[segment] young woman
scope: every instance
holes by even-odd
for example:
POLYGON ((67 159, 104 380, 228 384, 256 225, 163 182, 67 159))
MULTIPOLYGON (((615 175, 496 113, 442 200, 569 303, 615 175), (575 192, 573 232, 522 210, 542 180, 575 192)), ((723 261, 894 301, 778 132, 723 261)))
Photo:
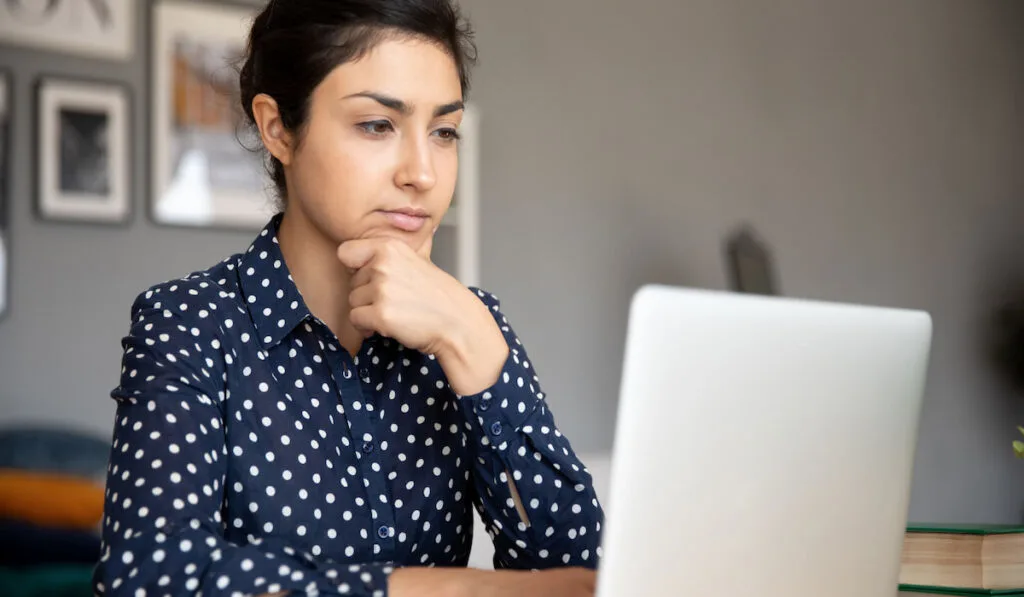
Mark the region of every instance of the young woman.
POLYGON ((242 107, 263 140, 272 177, 284 205, 247 250, 203 271, 152 287, 134 299, 119 385, 111 393, 117 404, 103 526, 103 554, 95 575, 96 592, 107 595, 299 595, 418 596, 593 595, 603 516, 588 473, 557 428, 529 359, 491 293, 468 289, 430 262, 432 236, 449 205, 456 184, 458 132, 474 49, 468 27, 449 0, 274 0, 253 23, 241 77, 242 107), (496 545, 495 572, 467 569, 475 506, 496 545))

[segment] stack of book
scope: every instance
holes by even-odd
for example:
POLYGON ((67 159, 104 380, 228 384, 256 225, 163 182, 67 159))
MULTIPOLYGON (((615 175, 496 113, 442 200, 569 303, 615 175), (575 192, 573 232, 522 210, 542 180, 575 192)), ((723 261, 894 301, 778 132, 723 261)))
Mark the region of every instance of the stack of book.
POLYGON ((948 596, 952 595, 969 596, 995 595, 1024 597, 1024 526, 998 525, 940 525, 915 524, 908 526, 904 541, 899 582, 899 597, 948 596))

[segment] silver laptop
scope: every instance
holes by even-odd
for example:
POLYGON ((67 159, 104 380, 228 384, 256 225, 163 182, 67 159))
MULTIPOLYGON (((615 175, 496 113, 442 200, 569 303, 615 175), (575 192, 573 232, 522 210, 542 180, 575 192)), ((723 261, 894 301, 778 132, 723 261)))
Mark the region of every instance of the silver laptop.
POLYGON ((598 588, 598 597, 658 596, 711 597, 895 597, 932 328, 928 313, 648 285, 634 296, 630 312, 616 433, 614 440, 598 588))

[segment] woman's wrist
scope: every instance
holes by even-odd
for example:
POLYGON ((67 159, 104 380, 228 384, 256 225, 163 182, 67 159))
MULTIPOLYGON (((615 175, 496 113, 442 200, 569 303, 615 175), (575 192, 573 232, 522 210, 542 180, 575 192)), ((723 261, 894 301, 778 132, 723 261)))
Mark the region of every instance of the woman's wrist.
POLYGON ((481 392, 495 384, 509 355, 509 347, 501 331, 483 303, 480 303, 476 312, 462 319, 461 325, 452 325, 441 343, 441 347, 436 355, 454 392, 460 395, 472 395, 481 392))

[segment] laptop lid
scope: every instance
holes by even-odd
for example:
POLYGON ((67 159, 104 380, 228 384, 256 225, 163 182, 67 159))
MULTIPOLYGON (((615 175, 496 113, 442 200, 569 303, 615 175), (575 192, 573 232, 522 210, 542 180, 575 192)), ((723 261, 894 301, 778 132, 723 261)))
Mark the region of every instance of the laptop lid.
POLYGON ((896 592, 917 435, 932 332, 931 318, 922 312, 648 285, 637 292, 631 305, 613 452, 598 597, 645 595, 796 597, 888 597, 896 592))

